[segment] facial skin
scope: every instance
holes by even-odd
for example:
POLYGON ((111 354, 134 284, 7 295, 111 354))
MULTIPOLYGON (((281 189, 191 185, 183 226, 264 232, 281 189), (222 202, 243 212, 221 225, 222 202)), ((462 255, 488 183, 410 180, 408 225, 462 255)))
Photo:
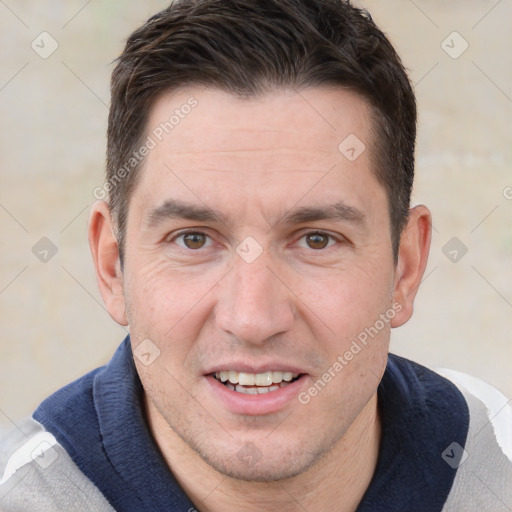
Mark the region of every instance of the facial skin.
POLYGON ((147 134, 193 96, 198 104, 148 155, 129 207, 124 267, 121 273, 112 222, 105 202, 96 204, 91 215, 90 240, 100 288, 111 317, 129 328, 134 349, 147 338, 159 348, 161 354, 149 367, 134 359, 146 394, 146 411, 151 431, 174 475, 201 510, 251 510, 279 502, 283 510, 297 510, 297 501, 310 510, 323 510, 342 499, 346 510, 354 510, 371 479, 377 461, 380 433, 376 391, 386 364, 391 328, 405 323, 412 313, 412 304, 426 264, 430 238, 430 214, 424 206, 414 208, 402 237, 398 263, 393 262, 386 192, 372 172, 371 114, 365 101, 345 89, 312 88, 304 91, 273 91, 254 99, 239 99, 223 91, 192 87, 160 97, 151 111, 147 134), (210 375, 222 370, 254 372, 287 370, 301 375, 289 388, 254 396, 229 391, 210 375), (298 400, 345 353, 360 333, 372 325, 395 304, 401 310, 305 405, 298 400), (355 134, 367 148, 354 162, 347 159, 337 148, 349 134, 355 134), (182 217, 185 208, 210 211, 192 218, 182 217))

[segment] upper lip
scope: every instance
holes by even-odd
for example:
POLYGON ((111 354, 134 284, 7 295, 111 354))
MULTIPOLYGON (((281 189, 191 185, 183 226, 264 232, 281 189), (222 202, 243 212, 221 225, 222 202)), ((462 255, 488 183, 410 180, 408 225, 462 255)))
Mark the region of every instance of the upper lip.
POLYGON ((228 362, 224 363, 218 363, 208 368, 204 373, 207 375, 222 371, 234 371, 255 374, 264 373, 270 371, 275 371, 290 372, 296 374, 302 374, 306 373, 303 368, 297 366, 293 366, 288 363, 272 362, 257 365, 238 362, 228 362))

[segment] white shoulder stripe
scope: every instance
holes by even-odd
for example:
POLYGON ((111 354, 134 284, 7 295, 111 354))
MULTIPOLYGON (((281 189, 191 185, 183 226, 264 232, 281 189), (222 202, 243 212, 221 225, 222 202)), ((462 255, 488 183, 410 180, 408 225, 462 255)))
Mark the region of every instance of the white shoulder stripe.
POLYGON ((470 375, 454 370, 441 368, 434 370, 458 386, 464 388, 478 399, 485 404, 490 422, 493 426, 497 442, 505 455, 512 463, 512 400, 510 400, 497 389, 483 381, 470 375))
POLYGON ((0 481, 0 485, 4 484, 8 479, 12 477, 17 470, 42 456, 44 456, 45 452, 52 448, 57 442, 53 435, 48 432, 40 432, 31 438, 11 455, 8 461, 2 478, 0 481))

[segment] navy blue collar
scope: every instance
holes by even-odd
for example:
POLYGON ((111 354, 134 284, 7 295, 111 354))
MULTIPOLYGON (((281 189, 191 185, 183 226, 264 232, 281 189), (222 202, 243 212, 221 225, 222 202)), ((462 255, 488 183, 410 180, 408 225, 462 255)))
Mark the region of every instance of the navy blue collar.
POLYGON ((128 512, 165 511, 187 511, 195 508, 172 475, 151 436, 145 422, 142 405, 142 387, 135 368, 128 336, 107 365, 92 372, 62 389, 42 403, 34 414, 34 418, 45 426, 52 433, 82 471, 100 490, 116 511, 128 512))
POLYGON ((469 409, 463 396, 453 384, 425 367, 390 353, 386 370, 378 390, 378 395, 382 425, 381 450, 374 477, 357 510, 361 512, 391 511, 396 512, 438 512, 442 510, 454 480, 457 471, 442 458, 442 454, 453 441, 465 446, 469 425, 469 409))
MULTIPOLYGON (((142 387, 136 371, 128 336, 118 349, 109 364, 88 374, 57 392, 42 403, 34 414, 34 418, 55 436, 81 470, 98 488, 116 510, 121 512, 171 511, 186 512, 194 506, 177 483, 164 461, 147 428, 142 409, 142 387)), ((386 371, 378 390, 382 427, 381 451, 374 477, 358 508, 358 512, 412 512, 438 512, 442 509, 456 473, 441 457, 442 452, 454 441, 464 447, 469 423, 469 412, 463 396, 452 384, 424 367, 390 354, 386 371)))

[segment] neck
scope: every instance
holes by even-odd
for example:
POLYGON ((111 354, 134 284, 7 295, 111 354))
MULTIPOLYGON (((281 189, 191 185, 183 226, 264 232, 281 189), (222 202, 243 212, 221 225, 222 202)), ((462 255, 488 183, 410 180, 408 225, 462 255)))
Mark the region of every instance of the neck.
POLYGON ((146 411, 150 430, 167 464, 180 485, 191 500, 201 512, 233 512, 237 511, 258 512, 262 510, 279 510, 283 512, 306 510, 312 512, 330 510, 345 512, 355 511, 371 481, 378 460, 381 432, 381 427, 377 405, 376 392, 345 434, 332 449, 313 466, 303 473, 292 478, 273 482, 249 482, 234 479, 221 474, 211 467, 173 432, 151 402, 146 397, 146 411))

